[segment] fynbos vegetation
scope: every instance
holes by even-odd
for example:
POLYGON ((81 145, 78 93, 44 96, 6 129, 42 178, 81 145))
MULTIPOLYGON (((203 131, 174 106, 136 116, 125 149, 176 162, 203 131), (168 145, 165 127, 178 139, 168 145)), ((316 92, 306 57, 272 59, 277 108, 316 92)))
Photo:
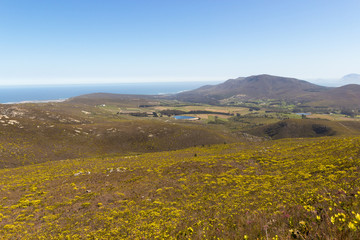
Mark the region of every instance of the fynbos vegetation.
POLYGON ((8 239, 30 238, 48 239, 53 238, 66 239, 152 239, 156 238, 177 239, 354 239, 360 238, 360 206, 359 151, 360 137, 351 138, 325 138, 302 140, 281 140, 256 144, 223 144, 210 147, 199 147, 169 152, 101 158, 89 158, 51 162, 12 169, 0 169, 1 199, 1 237, 8 239))

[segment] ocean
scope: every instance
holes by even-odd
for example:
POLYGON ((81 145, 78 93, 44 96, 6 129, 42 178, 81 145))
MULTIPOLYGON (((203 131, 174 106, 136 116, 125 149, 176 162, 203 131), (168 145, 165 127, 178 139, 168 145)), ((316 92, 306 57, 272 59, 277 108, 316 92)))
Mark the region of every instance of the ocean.
POLYGON ((45 101, 54 101, 63 100, 85 94, 96 93, 101 92, 106 93, 129 94, 154 95, 163 94, 170 94, 177 93, 188 90, 192 90, 205 85, 212 84, 216 84, 220 82, 161 82, 157 83, 131 83, 97 84, 81 84, 59 85, 46 85, 0 86, 0 103, 40 102, 45 101))

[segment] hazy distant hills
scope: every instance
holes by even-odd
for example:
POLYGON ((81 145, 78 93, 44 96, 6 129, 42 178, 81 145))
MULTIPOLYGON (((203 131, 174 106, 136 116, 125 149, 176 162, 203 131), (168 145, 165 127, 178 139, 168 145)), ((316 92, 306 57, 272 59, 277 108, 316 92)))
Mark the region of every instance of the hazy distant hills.
MULTIPOLYGON (((216 104, 225 101, 237 100, 268 99, 276 99, 289 101, 306 103, 311 106, 316 106, 357 107, 360 105, 360 85, 353 84, 336 88, 325 87, 302 80, 291 78, 268 75, 257 75, 253 76, 227 80, 226 82, 216 85, 209 85, 190 91, 183 92, 176 95, 176 99, 184 101, 216 104)), ((349 77, 356 77, 353 74, 349 77)))
POLYGON ((336 78, 314 79, 309 80, 309 81, 314 83, 320 85, 331 87, 338 87, 343 86, 349 84, 360 84, 360 74, 354 73, 350 73, 352 74, 348 74, 340 78, 336 78))
POLYGON ((341 78, 339 82, 340 82, 341 85, 350 84, 360 84, 360 74, 357 74, 353 73, 351 74, 345 75, 345 76, 341 78))

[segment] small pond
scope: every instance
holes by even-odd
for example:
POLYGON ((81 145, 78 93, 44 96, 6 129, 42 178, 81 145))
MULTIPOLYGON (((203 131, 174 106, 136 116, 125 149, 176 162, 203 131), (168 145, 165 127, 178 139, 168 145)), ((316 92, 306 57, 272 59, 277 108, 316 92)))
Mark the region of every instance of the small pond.
POLYGON ((311 113, 309 112, 307 113, 295 113, 298 115, 303 115, 308 116, 306 115, 311 115, 311 113))
POLYGON ((180 120, 193 120, 198 119, 196 117, 188 116, 182 116, 178 115, 180 116, 174 116, 175 119, 180 120))

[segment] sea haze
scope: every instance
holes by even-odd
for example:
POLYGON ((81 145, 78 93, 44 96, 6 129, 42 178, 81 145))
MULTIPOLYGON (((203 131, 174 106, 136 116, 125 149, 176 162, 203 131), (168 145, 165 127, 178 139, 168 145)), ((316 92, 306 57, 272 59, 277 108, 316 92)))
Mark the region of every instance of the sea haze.
POLYGON ((15 86, 0 86, 0 103, 6 103, 33 102, 42 101, 63 100, 80 95, 100 92, 124 94, 131 94, 152 95, 177 93, 183 91, 190 90, 209 84, 216 84, 220 82, 161 82, 156 83, 127 83, 105 84, 83 84, 61 85, 29 85, 23 86, 19 85, 15 86))

